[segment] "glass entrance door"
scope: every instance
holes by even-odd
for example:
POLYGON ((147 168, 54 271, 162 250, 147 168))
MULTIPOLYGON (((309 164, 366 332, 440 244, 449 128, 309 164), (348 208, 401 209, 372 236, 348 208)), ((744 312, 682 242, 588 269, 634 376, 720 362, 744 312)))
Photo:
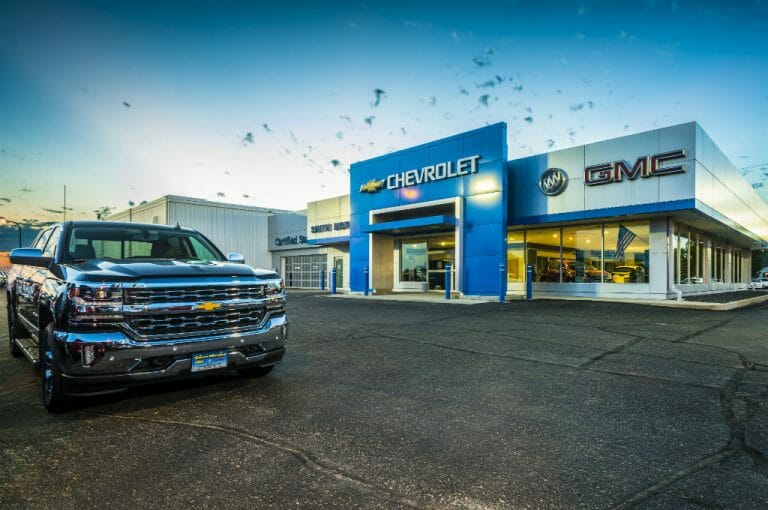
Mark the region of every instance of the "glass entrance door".
POLYGON ((450 263, 451 271, 451 288, 455 289, 454 277, 455 273, 454 246, 455 242, 453 236, 448 236, 444 237, 437 237, 428 239, 428 290, 445 290, 445 284, 446 268, 450 263))
POLYGON ((336 270, 336 287, 339 289, 343 288, 344 277, 343 274, 343 257, 334 257, 334 266, 336 270))
POLYGON ((455 258, 455 243, 453 234, 449 235, 442 234, 416 239, 404 239, 400 241, 400 270, 394 286, 397 290, 414 291, 441 291, 445 289, 446 265, 451 264, 451 288, 456 289, 455 280, 456 271, 455 258))
POLYGON ((404 240, 401 244, 400 279, 400 287, 405 289, 422 290, 426 290, 427 284, 427 242, 422 240, 416 241, 404 240))

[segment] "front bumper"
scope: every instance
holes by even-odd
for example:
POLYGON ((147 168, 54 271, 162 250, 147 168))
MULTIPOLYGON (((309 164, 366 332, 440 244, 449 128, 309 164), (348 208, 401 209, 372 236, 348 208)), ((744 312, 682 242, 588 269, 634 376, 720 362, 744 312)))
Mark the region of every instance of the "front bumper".
POLYGON ((55 332, 57 355, 62 373, 65 394, 86 396, 121 391, 130 386, 226 370, 275 365, 283 359, 288 332, 288 318, 283 316, 270 317, 259 329, 206 336, 138 342, 120 331, 103 333, 55 332), (191 373, 192 354, 209 351, 227 351, 227 368, 191 373), (94 359, 89 365, 84 362, 86 349, 93 353, 94 359))

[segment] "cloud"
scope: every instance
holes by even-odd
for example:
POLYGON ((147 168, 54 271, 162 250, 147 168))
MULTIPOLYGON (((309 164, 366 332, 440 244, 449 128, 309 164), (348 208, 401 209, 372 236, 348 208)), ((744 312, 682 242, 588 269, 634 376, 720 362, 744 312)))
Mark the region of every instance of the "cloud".
POLYGON ((459 32, 455 30, 450 33, 452 39, 457 42, 467 39, 471 40, 472 38, 473 40, 474 35, 472 31, 464 32, 459 32))
POLYGON ((403 24, 408 27, 415 28, 431 28, 431 23, 427 22, 423 22, 412 20, 405 20, 403 24))
POLYGON ((62 210, 52 209, 46 208, 42 208, 43 211, 46 211, 50 213, 57 214, 63 214, 64 211, 62 210))
POLYGON ((0 197, 0 201, 5 201, 7 203, 11 203, 12 200, 10 198, 0 197))
POLYGON ((476 87, 479 88, 491 88, 495 87, 497 83, 496 82, 495 80, 486 80, 485 82, 477 84, 476 87))
POLYGON ((19 190, 22 192, 27 193, 32 191, 32 189, 27 188, 23 188, 19 190))
POLYGON ((480 105, 487 107, 488 107, 489 103, 490 95, 488 94, 484 94, 479 97, 479 101, 480 105))

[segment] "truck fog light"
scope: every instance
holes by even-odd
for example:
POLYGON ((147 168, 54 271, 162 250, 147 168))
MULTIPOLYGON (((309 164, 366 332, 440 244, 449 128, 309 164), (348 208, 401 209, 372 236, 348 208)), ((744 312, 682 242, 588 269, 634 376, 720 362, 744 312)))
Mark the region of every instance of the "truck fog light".
POLYGON ((95 351, 93 345, 85 345, 83 349, 83 366, 90 366, 93 362, 95 358, 95 351))

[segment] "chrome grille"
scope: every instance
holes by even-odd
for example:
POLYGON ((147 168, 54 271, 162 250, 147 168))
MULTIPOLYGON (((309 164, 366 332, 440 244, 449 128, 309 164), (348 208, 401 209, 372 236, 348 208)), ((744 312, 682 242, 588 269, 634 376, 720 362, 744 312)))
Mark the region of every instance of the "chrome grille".
POLYGON ((128 326, 139 335, 151 337, 163 335, 179 335, 199 333, 214 334, 223 330, 241 329, 258 327, 262 322, 267 312, 264 308, 248 307, 250 308, 206 312, 206 311, 170 314, 166 315, 132 315, 127 317, 128 326))
POLYGON ((125 289, 125 303, 129 305, 145 305, 159 303, 210 302, 216 302, 241 299, 259 299, 264 297, 266 288, 262 285, 252 285, 248 286, 217 286, 195 287, 151 288, 141 288, 125 289))

